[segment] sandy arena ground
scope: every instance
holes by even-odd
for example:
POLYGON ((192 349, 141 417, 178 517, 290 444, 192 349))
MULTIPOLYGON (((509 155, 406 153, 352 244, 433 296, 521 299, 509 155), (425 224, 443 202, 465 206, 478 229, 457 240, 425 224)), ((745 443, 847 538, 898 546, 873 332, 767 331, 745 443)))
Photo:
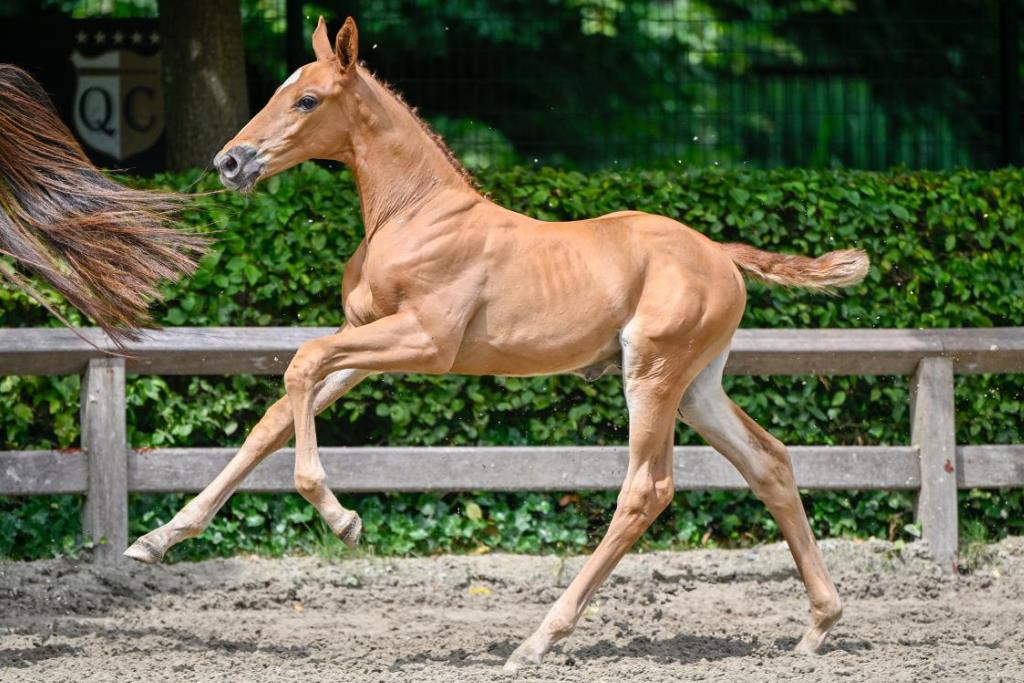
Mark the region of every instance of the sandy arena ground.
POLYGON ((1024 539, 1010 539, 990 548, 992 557, 981 570, 957 579, 941 578, 916 546, 898 550, 887 544, 826 541, 823 546, 847 609, 820 657, 807 658, 790 653, 805 623, 806 601, 784 545, 744 551, 702 551, 629 555, 589 609, 575 634, 552 652, 543 667, 509 677, 500 666, 518 642, 529 634, 579 565, 580 559, 499 555, 418 559, 239 559, 155 567, 134 564, 102 571, 81 562, 0 563, 0 681, 346 681, 456 682, 467 681, 764 681, 787 680, 856 681, 1024 681, 1024 539))

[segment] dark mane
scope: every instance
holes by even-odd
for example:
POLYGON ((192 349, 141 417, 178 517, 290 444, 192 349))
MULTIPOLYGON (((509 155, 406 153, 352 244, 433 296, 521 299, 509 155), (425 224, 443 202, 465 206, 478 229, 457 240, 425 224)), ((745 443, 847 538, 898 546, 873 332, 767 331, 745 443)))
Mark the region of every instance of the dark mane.
MULTIPOLYGON (((380 86, 410 113, 412 117, 442 153, 448 164, 470 185, 476 188, 476 181, 465 168, 445 142, 442 137, 431 128, 428 123, 420 117, 416 108, 410 106, 403 97, 392 85, 371 72, 369 72, 380 86)), ((365 69, 365 64, 359 64, 365 69)))
MULTIPOLYGON (((182 230, 177 218, 187 199, 181 195, 132 189, 113 181, 90 162, 70 132, 58 117, 47 94, 29 74, 11 65, 0 64, 0 253, 42 277, 76 307, 103 328, 117 344, 136 337, 140 328, 152 325, 148 304, 161 296, 160 283, 192 273, 207 241, 203 237, 182 230)), ((55 315, 60 315, 22 273, 0 260, 0 276, 20 288, 55 315)))

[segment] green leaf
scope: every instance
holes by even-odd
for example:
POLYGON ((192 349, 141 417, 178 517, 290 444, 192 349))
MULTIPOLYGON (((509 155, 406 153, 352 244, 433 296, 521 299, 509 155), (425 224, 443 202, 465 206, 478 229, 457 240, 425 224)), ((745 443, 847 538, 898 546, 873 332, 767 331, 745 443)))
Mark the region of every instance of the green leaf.
POLYGON ((730 193, 731 197, 739 204, 742 206, 746 204, 750 197, 750 193, 740 188, 731 188, 730 193))
POLYGON ((188 318, 186 313, 181 309, 176 307, 168 310, 166 317, 167 322, 172 325, 184 325, 188 318))
POLYGON ((473 521, 480 521, 483 517, 482 508, 474 502, 468 502, 465 506, 465 514, 467 518, 473 521))

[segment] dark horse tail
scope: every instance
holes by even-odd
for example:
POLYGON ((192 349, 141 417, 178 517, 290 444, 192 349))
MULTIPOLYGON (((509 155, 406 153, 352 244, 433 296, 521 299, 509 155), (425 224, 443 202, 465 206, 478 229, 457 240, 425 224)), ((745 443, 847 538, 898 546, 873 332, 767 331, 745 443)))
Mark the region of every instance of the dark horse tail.
MULTIPOLYGON (((95 168, 61 120, 44 90, 30 75, 15 66, 0 64, 0 252, 41 276, 78 309, 100 325, 119 346, 153 324, 148 308, 151 301, 160 298, 159 283, 193 273, 207 240, 184 230, 178 220, 186 198, 180 195, 132 189, 115 182, 95 168)), ((23 290, 58 317, 66 322, 24 275, 0 259, 0 275, 23 290)))

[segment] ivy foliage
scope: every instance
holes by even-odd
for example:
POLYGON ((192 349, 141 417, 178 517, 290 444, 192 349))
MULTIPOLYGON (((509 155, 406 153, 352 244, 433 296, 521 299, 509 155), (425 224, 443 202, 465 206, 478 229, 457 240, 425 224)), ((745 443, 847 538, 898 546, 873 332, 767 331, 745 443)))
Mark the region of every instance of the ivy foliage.
MULTIPOLYGON (((479 185, 495 202, 546 220, 576 219, 629 208, 671 215, 718 241, 743 241, 773 251, 815 255, 840 247, 863 247, 873 260, 867 281, 834 297, 751 285, 744 328, 868 327, 975 327, 1024 325, 1024 172, 1011 170, 989 172, 662 170, 607 171, 586 175, 549 169, 517 168, 484 173, 479 185)), ((187 220, 216 237, 216 245, 192 280, 169 287, 159 317, 165 325, 339 325, 343 320, 339 298, 343 265, 362 237, 358 198, 348 173, 307 163, 267 182, 249 196, 217 191, 216 178, 189 173, 146 181, 199 193, 187 220)), ((626 412, 618 379, 607 378, 590 385, 569 377, 505 378, 385 376, 362 383, 318 421, 323 445, 618 444, 626 440, 626 412)), ((611 492, 570 493, 381 494, 346 497, 364 517, 364 541, 375 553, 404 554, 500 549, 527 552, 584 550, 595 545, 615 503, 611 492)), ((910 433, 906 377, 816 377, 727 377, 727 390, 742 407, 787 444, 906 444, 910 433)), ((240 444, 247 430, 282 392, 280 378, 138 376, 128 384, 129 437, 136 448, 240 444)), ((236 495, 204 536, 172 550, 172 560, 238 553, 337 550, 309 506, 296 496, 236 495)), ((705 543, 740 544, 778 538, 777 528, 760 503, 746 492, 683 492, 644 538, 646 547, 674 547, 705 543)), ((78 377, 0 377, 1 449, 72 447, 78 440, 78 377)), ((68 496, 0 500, 0 555, 21 558, 73 552, 81 546, 78 497, 68 496)), ((898 492, 818 492, 804 496, 812 524, 818 534, 904 538, 915 535, 910 495, 898 492)), ((1024 375, 957 377, 958 442, 963 443, 1024 443, 1024 375)), ((963 532, 974 539, 1024 533, 1024 490, 963 492, 963 532)), ((140 533, 168 520, 186 495, 133 496, 132 531, 140 533)), ((5 288, 0 291, 0 325, 9 327, 57 324, 21 293, 5 288)), ((678 443, 701 443, 693 433, 680 426, 678 443)), ((54 298, 71 319, 79 317, 54 298)))

